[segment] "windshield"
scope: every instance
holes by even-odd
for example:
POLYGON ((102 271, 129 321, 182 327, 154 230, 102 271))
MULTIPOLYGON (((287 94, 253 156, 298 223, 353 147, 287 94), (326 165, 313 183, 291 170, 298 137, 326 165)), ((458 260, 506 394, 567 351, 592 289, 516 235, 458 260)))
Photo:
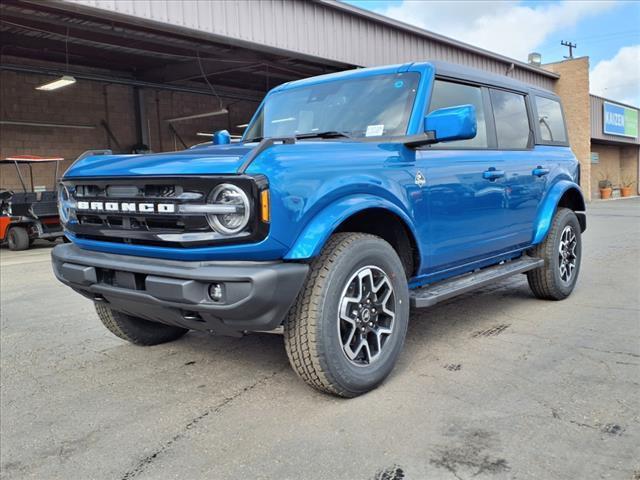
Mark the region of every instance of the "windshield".
POLYGON ((420 76, 416 71, 406 73, 388 74, 333 81, 305 87, 295 88, 271 94, 267 99, 245 135, 245 141, 269 137, 288 137, 307 134, 340 133, 350 137, 381 136, 397 136, 406 134, 420 76))

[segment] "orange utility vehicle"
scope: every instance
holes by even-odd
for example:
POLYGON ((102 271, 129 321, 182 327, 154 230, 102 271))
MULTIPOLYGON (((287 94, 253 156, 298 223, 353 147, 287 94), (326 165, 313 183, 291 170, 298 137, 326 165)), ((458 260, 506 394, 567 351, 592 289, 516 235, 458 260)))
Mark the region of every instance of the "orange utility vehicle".
POLYGON ((58 164, 64 158, 52 157, 43 157, 28 155, 21 155, 0 160, 0 164, 14 164, 23 192, 14 192, 7 190, 0 190, 0 241, 6 242, 11 250, 25 250, 37 239, 43 239, 54 241, 58 238, 63 237, 57 206, 57 196, 56 187, 58 176, 58 164), (46 186, 39 189, 34 186, 33 171, 33 164, 44 164, 55 167, 52 187, 50 191, 46 186), (30 189, 28 189, 20 169, 20 165, 28 165, 30 189))

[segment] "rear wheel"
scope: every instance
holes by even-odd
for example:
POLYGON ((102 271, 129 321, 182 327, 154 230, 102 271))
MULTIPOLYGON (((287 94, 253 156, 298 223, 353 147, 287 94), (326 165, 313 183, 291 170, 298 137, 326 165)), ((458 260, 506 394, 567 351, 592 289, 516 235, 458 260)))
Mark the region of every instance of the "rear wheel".
POLYGON ((393 248, 385 241, 372 235, 356 233, 339 233, 330 238, 320 256, 314 259, 304 286, 285 323, 285 345, 292 367, 303 380, 318 390, 345 397, 354 397, 377 387, 391 372, 404 343, 408 323, 409 311, 408 287, 403 265, 393 248))
POLYGON ((546 239, 533 250, 532 256, 545 259, 544 266, 527 273, 528 283, 535 296, 542 299, 561 300, 569 296, 574 289, 580 269, 581 257, 581 231, 579 222, 574 212, 570 209, 560 208, 556 213, 546 239))
POLYGON ((100 319, 106 328, 118 337, 136 345, 149 346, 169 342, 177 339, 184 335, 189 330, 182 328, 145 320, 116 311, 104 304, 96 303, 95 308, 100 319))
POLYGON ((12 227, 8 233, 7 240, 9 249, 14 251, 25 250, 29 248, 30 242, 29 236, 27 230, 22 227, 12 227))

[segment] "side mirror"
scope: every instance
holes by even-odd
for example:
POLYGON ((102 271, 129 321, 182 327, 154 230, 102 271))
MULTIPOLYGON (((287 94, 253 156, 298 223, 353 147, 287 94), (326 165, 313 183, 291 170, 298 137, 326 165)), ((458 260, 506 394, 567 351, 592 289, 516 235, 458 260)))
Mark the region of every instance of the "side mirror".
POLYGON ((213 140, 212 140, 214 145, 221 145, 230 144, 231 140, 229 132, 226 130, 219 130, 221 131, 216 131, 213 135, 213 140))
POLYGON ((475 107, 472 105, 463 105, 459 106, 439 109, 432 112, 425 117, 424 128, 426 133, 433 132, 433 143, 447 141, 461 140, 475 138, 477 131, 477 124, 475 107))

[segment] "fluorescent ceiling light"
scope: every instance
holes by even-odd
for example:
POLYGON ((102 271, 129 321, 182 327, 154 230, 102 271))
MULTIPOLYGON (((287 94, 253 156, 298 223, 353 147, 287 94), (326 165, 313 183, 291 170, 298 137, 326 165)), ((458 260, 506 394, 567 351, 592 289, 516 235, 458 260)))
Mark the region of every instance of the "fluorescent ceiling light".
POLYGON ((171 123, 174 122, 184 121, 189 120, 208 117, 220 115, 229 113, 226 108, 222 108, 222 109, 210 112, 203 113, 169 119, 167 121, 171 123))
POLYGON ((36 90, 49 91, 56 90, 73 84, 77 81, 73 76, 63 75, 63 76, 55 80, 36 87, 36 90))

